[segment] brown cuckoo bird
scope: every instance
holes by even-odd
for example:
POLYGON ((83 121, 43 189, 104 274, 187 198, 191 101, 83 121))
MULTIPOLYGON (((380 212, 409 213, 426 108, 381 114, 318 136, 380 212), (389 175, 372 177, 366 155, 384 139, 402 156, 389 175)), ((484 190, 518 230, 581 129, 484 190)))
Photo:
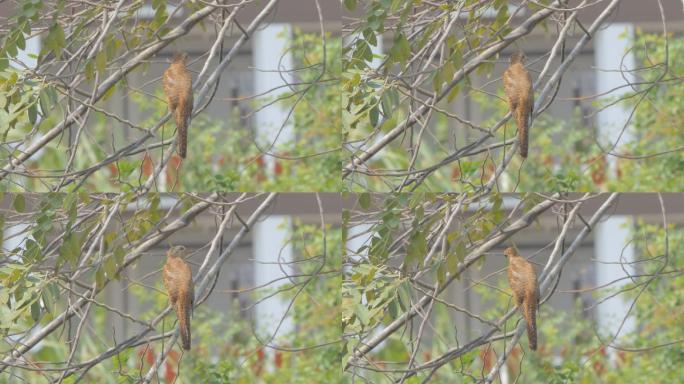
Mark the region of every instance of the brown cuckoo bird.
POLYGON ((520 149, 520 154, 523 158, 527 158, 528 152, 528 148, 529 130, 531 123, 534 105, 534 95, 531 76, 524 66, 525 55, 519 52, 513 54, 510 59, 510 64, 503 75, 504 90, 508 101, 510 111, 518 126, 518 134, 520 149))
POLYGON ((539 290, 536 273, 532 264, 518 254, 514 248, 510 247, 503 251, 509 262, 508 275, 509 283, 514 295, 517 308, 521 309, 526 322, 528 335, 529 347, 532 351, 537 349, 537 336, 536 317, 539 295, 539 290))
POLYGON ((163 268, 163 282, 168 294, 170 303, 177 315, 179 321, 179 325, 182 347, 186 350, 191 350, 191 344, 190 317, 194 307, 194 290, 191 270, 189 266, 183 259, 186 254, 186 248, 183 246, 173 246, 167 253, 167 258, 166 263, 163 268))
POLYGON ((163 78, 163 89, 168 101, 170 112, 175 120, 177 128, 177 144, 178 154, 185 159, 187 152, 187 131, 191 116, 193 107, 192 78, 186 66, 187 54, 183 53, 178 53, 174 55, 171 65, 164 73, 163 78))

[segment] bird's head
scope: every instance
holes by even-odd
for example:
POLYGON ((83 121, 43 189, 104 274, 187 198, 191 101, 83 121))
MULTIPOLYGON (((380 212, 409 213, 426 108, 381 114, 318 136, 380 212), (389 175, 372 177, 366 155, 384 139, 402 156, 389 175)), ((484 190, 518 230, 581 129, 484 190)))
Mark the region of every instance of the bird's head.
POLYGON ((185 63, 187 59, 188 56, 187 53, 183 52, 176 52, 173 57, 172 62, 177 63, 175 62, 180 62, 185 63))
POLYGON ((519 51, 514 53, 513 53, 510 58, 510 64, 519 63, 523 64, 525 62, 526 58, 525 54, 523 52, 519 51))
POLYGON ((512 257, 517 256, 517 254, 516 250, 512 247, 509 247, 505 249, 504 254, 507 257, 512 257))
POLYGON ((167 252, 167 257, 170 258, 178 257, 183 258, 186 254, 186 247, 181 245, 177 246, 175 246, 170 249, 167 252))

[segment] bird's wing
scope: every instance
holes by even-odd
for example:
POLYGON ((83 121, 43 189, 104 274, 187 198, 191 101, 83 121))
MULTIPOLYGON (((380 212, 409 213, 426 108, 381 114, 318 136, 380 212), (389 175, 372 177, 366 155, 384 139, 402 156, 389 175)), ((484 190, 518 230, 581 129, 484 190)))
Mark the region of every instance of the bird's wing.
POLYGON ((163 282, 170 300, 172 303, 176 301, 177 297, 177 290, 173 282, 173 278, 172 273, 169 269, 170 267, 167 262, 164 267, 162 272, 163 282))
POLYGON ((168 99, 171 108, 174 110, 178 102, 178 98, 175 89, 176 81, 171 67, 164 72, 163 77, 162 84, 163 82, 163 88, 164 92, 168 99))
POLYGON ((514 85, 515 81, 513 78, 510 67, 504 71, 502 79, 503 81, 504 87, 504 91, 506 95, 509 99, 513 97, 514 95, 514 85))
POLYGON ((518 284, 522 283, 525 279, 525 274, 524 274, 519 266, 515 266, 515 267, 510 269, 511 273, 509 275, 509 279, 514 283, 518 284))

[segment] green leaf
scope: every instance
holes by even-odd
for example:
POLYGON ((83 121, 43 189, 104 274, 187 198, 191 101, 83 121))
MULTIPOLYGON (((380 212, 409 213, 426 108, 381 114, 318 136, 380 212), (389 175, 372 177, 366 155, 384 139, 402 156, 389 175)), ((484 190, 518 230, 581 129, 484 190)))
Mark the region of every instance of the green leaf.
POLYGON ((446 268, 450 275, 454 276, 456 274, 458 265, 458 259, 457 255, 453 254, 451 254, 447 256, 447 264, 446 268))
POLYGON ((504 6, 501 6, 498 11, 496 17, 495 21, 495 25, 499 26, 504 25, 505 21, 507 20, 509 16, 508 13, 508 9, 507 5, 504 4, 504 6))
POLYGON ((113 255, 106 258, 103 267, 107 277, 110 279, 118 279, 116 259, 114 255, 113 255))
POLYGON ((373 58, 373 54, 372 50, 370 46, 366 40, 358 39, 356 45, 355 50, 353 56, 356 60, 370 62, 373 58))
MULTIPOLYGON (((32 239, 27 239, 25 245, 26 243, 24 254, 25 259, 31 262, 37 262, 43 259, 43 254, 42 249, 39 243, 32 239)), ((41 236, 34 233, 34 237, 41 237, 41 236)))
POLYGON ((95 73, 95 66, 93 62, 93 60, 89 60, 86 62, 85 69, 85 74, 86 80, 91 81, 94 79, 95 73))
POLYGON ((427 244, 424 233, 420 231, 416 231, 411 236, 409 245, 407 249, 407 253, 404 267, 408 268, 413 265, 422 260, 427 253, 427 244))
POLYGON ((371 108, 369 112, 369 118, 371 126, 373 127, 377 126, 379 119, 379 109, 376 105, 371 108))
POLYGON ((366 39, 369 44, 373 46, 377 46, 377 37, 375 33, 376 32, 369 28, 365 28, 362 33, 364 38, 366 39))
POLYGON ((0 73, 9 67, 9 61, 6 56, 3 52, 0 52, 0 73))
MULTIPOLYGON (((342 224, 341 233, 342 243, 346 243, 348 236, 348 224, 350 217, 350 211, 347 209, 343 209, 342 212, 342 224)), ((1 225, 0 228, 2 228, 1 225)), ((1 235, 0 238, 1 240, 1 235)))
POLYGON ((29 121, 31 124, 35 124, 37 120, 37 106, 35 102, 28 107, 28 117, 29 121))
POLYGON ((3 47, 5 51, 9 57, 16 57, 18 52, 15 42, 7 42, 5 46, 3 47))
POLYGON ((17 31, 16 38, 16 45, 19 49, 23 50, 26 48, 24 35, 23 34, 21 31, 17 31))
POLYGON ((25 204, 26 204, 24 195, 22 194, 17 194, 13 202, 13 207, 16 212, 20 213, 24 213, 25 211, 25 204))
POLYGON ((444 80, 443 75, 443 71, 441 70, 437 70, 433 73, 432 80, 432 84, 433 90, 437 92, 439 91, 444 80))
POLYGON ((77 195, 74 193, 70 193, 66 195, 66 196, 63 202, 63 210, 67 213, 68 217, 67 228, 70 228, 75 221, 77 216, 77 195))
POLYGON ((442 69, 442 75, 443 81, 448 82, 446 83, 451 82, 455 74, 456 70, 452 61, 447 61, 444 65, 442 69))
POLYGON ((370 314, 367 308, 361 303, 357 302, 354 307, 354 313, 361 324, 365 325, 369 324, 370 318, 370 314))
POLYGON ((441 263, 438 265, 437 272, 437 279, 439 286, 443 286, 446 280, 446 275, 447 269, 444 264, 445 263, 441 263))
POLYGON ((45 48, 52 52, 58 59, 61 58, 61 54, 66 42, 65 41, 65 35, 63 29, 58 23, 54 23, 50 28, 47 36, 45 40, 45 48))
POLYGON ((41 294, 43 303, 47 312, 50 313, 54 313, 55 309, 55 303, 58 297, 58 289, 57 294, 53 294, 55 288, 53 283, 49 283, 42 291, 41 294))
POLYGON ((40 318, 41 310, 40 304, 40 300, 35 300, 31 305, 30 309, 31 317, 34 321, 34 322, 38 322, 40 318))
POLYGON ((370 202, 371 198, 370 197, 370 193, 365 192, 360 194, 358 201, 360 206, 363 210, 368 210, 370 206, 370 202))
POLYGON ((397 89, 390 89, 383 93, 382 98, 382 109, 384 114, 386 118, 392 114, 395 108, 399 103, 399 95, 397 89))
POLYGON ((411 293, 412 289, 410 283, 403 281, 400 285, 398 291, 399 305, 405 310, 411 306, 411 293))
POLYGON ((74 232, 70 232, 64 237, 62 245, 60 249, 60 258, 64 261, 68 261, 72 266, 76 266, 76 263, 80 254, 81 248, 81 243, 79 237, 74 232))
POLYGON ((44 90, 40 92, 39 99, 40 110, 41 116, 46 117, 48 114, 50 110, 53 103, 50 99, 48 92, 44 90))
POLYGON ((102 74, 105 72, 106 68, 106 62, 107 58, 106 53, 105 51, 101 51, 96 54, 95 61, 95 65, 98 72, 98 73, 102 74))
POLYGON ((380 130, 384 132, 388 131, 393 128, 397 125, 397 121, 396 116, 392 115, 389 119, 386 119, 383 123, 380 128, 380 130))
POLYGON ((354 11, 356 9, 357 5, 357 0, 344 0, 344 4, 346 8, 350 11, 354 11))
POLYGON ((98 289, 102 287, 103 287, 105 280, 105 276, 104 269, 102 268, 98 268, 96 272, 95 277, 96 286, 98 289))
POLYGON ((410 45, 403 33, 399 33, 396 37, 393 45, 390 51, 390 56, 394 62, 398 62, 402 64, 402 66, 405 65, 411 53, 410 49, 410 45))

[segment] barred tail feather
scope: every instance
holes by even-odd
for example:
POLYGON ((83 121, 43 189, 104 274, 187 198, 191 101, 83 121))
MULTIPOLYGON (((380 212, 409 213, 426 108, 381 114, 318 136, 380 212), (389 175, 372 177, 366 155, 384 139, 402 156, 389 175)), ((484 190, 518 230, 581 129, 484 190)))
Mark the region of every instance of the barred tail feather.
POLYGON ((528 139, 529 119, 526 115, 522 108, 519 108, 516 118, 518 127, 518 131, 520 150, 520 154, 523 158, 527 158, 528 154, 528 139))
POLYGON ((186 158, 187 150, 187 125, 188 119, 184 115, 180 106, 177 110, 176 120, 177 128, 177 145, 178 153, 182 158, 186 158))
POLYGON ((190 319, 190 315, 187 310, 187 303, 179 303, 178 308, 179 327, 181 339, 182 348, 185 350, 191 350, 191 342, 190 319))

